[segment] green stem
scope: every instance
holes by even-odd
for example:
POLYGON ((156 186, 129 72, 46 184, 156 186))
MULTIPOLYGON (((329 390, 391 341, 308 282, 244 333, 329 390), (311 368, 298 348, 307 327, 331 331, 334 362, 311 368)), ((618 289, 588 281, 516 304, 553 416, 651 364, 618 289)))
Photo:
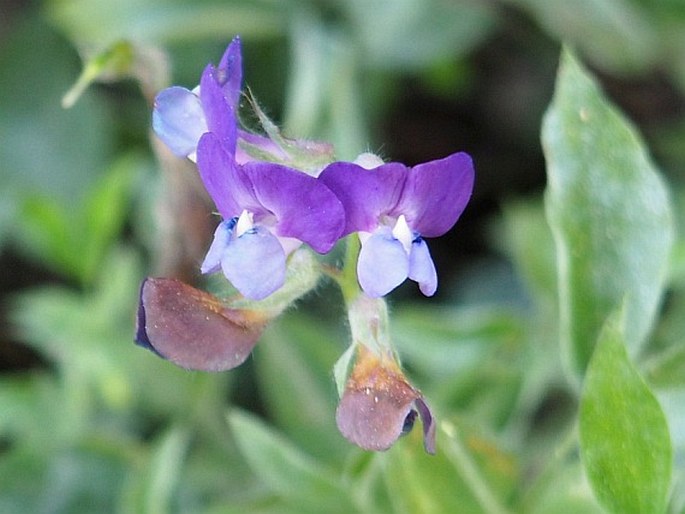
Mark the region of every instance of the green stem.
POLYGON ((447 432, 447 443, 444 447, 451 461, 458 470, 464 481, 471 491, 480 505, 484 513, 491 514, 507 514, 510 512, 499 503, 498 499, 493 495, 490 488, 464 447, 458 434, 454 433, 455 427, 447 425, 451 428, 447 431, 444 423, 442 428, 447 432))
POLYGON ((357 281, 356 271, 356 267, 361 245, 357 233, 347 236, 346 241, 346 251, 343 266, 337 281, 340 287, 345 303, 348 308, 361 292, 360 288, 357 281))
POLYGON ((519 503, 521 512, 527 512, 532 504, 538 499, 541 492, 546 489, 559 471, 562 465, 572 452, 577 449, 578 441, 578 429, 577 424, 574 424, 563 437, 542 469, 538 474, 531 486, 525 491, 519 503))

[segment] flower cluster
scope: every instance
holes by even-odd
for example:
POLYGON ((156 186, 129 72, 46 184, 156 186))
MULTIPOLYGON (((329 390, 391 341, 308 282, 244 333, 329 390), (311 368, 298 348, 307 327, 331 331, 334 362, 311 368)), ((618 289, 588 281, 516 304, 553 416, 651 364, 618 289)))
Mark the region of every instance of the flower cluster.
MULTIPOLYGON (((153 112, 153 130, 174 154, 196 162, 199 175, 221 218, 200 269, 204 275, 220 271, 245 301, 255 304, 283 290, 294 255, 307 247, 322 255, 330 251, 341 238, 352 235, 362 243, 356 262, 356 275, 361 297, 380 299, 408 279, 417 282, 423 295, 432 296, 437 288, 437 273, 424 237, 438 237, 452 228, 465 208, 473 189, 474 171, 470 157, 463 152, 412 167, 393 162, 385 163, 374 154, 364 153, 353 162, 333 161, 330 144, 285 139, 255 106, 267 136, 255 134, 239 126, 242 75, 240 39, 235 37, 217 66, 207 65, 195 90, 173 86, 158 93, 153 112)), ((269 314, 259 309, 233 308, 224 301, 173 279, 147 279, 142 286, 136 342, 185 368, 219 371, 237 366, 245 360, 271 317, 283 310, 279 308, 269 314)), ((337 419, 344 436, 365 449, 386 449, 413 424, 417 411, 423 420, 427 451, 434 451, 434 420, 421 394, 406 381, 388 348, 374 348, 366 340, 353 338, 356 361, 343 393, 337 419)))

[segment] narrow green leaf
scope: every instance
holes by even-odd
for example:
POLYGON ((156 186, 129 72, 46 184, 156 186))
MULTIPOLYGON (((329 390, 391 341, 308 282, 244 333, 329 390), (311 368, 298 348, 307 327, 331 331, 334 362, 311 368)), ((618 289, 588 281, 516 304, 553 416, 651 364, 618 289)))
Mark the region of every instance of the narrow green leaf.
POLYGON ((502 249, 509 254, 513 260, 529 291, 540 304, 549 304, 551 299, 557 296, 557 291, 554 243, 549 227, 546 222, 542 203, 536 199, 535 201, 519 201, 507 204, 504 209, 504 223, 506 231, 503 237, 497 240, 505 241, 506 247, 502 249))
MULTIPOLYGON (((109 158, 115 140, 111 112, 107 109, 103 98, 93 91, 86 92, 76 106, 68 111, 61 108, 60 99, 78 72, 75 64, 77 57, 72 46, 39 16, 18 17, 10 32, 3 30, 3 43, 0 49, 0 67, 3 71, 3 79, 0 83, 0 180, 3 185, 3 196, 11 185, 17 193, 28 191, 39 196, 48 196, 60 206, 80 203, 84 192, 94 183, 109 158)), ((17 238, 22 238, 21 227, 9 227, 17 238)))
POLYGON ((0 512, 17 514, 42 512, 84 514, 96 512, 116 512, 115 508, 118 491, 129 468, 125 455, 113 449, 84 444, 74 447, 63 448, 52 451, 37 450, 25 445, 3 453, 0 459, 0 512))
MULTIPOLYGON (((160 431, 150 445, 139 445, 135 452, 135 466, 129 466, 126 482, 120 491, 119 504, 119 512, 143 512, 151 514, 163 514, 177 511, 180 496, 188 489, 188 462, 191 452, 191 433, 187 426, 177 422, 160 431)), ((194 444, 200 444, 194 439, 194 444)))
POLYGON ((181 469, 190 438, 188 430, 180 427, 172 427, 162 438, 152 454, 148 474, 147 486, 145 490, 145 512, 152 514, 162 514, 170 511, 174 491, 181 474, 181 469))
MULTIPOLYGON (((413 305, 408 308, 399 308, 393 312, 392 337, 403 360, 412 371, 426 396, 434 403, 450 406, 467 415, 472 421, 476 419, 490 426, 502 426, 509 418, 515 408, 520 394, 524 376, 521 371, 524 331, 523 322, 506 309, 479 306, 462 308, 446 307, 441 308, 413 305)), ((525 379, 540 376, 536 360, 527 359, 525 379)), ((543 354, 538 349, 536 359, 543 354)), ((549 360, 544 363, 549 370, 549 360)))
POLYGON ((24 198, 21 214, 21 238, 27 250, 49 264, 58 272, 80 280, 84 284, 91 284, 96 277, 107 250, 118 235, 129 211, 128 206, 131 187, 135 173, 143 169, 145 161, 136 155, 126 155, 116 161, 105 174, 97 177, 97 181, 86 193, 85 198, 71 201, 70 205, 64 205, 48 194, 29 194, 24 198))
POLYGON ((33 255, 35 259, 39 259, 59 273, 67 275, 73 278, 82 279, 82 269, 79 253, 74 251, 74 246, 72 222, 68 214, 67 207, 60 204, 56 199, 45 194, 33 194, 26 195, 22 205, 20 223, 21 243, 25 251, 33 255))
POLYGON ((663 388, 672 387, 682 387, 685 383, 685 346, 679 344, 672 346, 662 353, 648 362, 646 366, 646 377, 652 385, 663 388))
POLYGON ((512 350, 520 348, 524 332, 521 320, 505 309, 479 306, 460 308, 413 305, 406 307, 398 307, 394 312, 391 326, 392 338, 403 358, 425 376, 437 381, 452 379, 456 375, 478 367, 487 356, 492 353, 494 348, 507 348, 512 350))
POLYGON ((582 459, 592 487, 601 503, 613 512, 622 514, 639 513, 664 513, 669 488, 672 460, 672 451, 668 426, 662 410, 657 400, 630 362, 624 344, 624 332, 622 313, 614 313, 607 321, 602 331, 595 351, 588 368, 580 404, 580 438, 582 459))
POLYGON ((254 416, 234 409, 227 417, 238 445, 250 466, 268 487, 283 497, 296 502, 304 507, 316 509, 320 512, 351 512, 352 508, 345 493, 338 483, 332 472, 304 453, 283 437, 267 427, 254 416))
POLYGON ((261 393, 270 413, 278 427, 287 432, 292 441, 309 453, 322 456, 321 461, 334 462, 336 458, 343 458, 349 449, 347 442, 339 435, 335 423, 336 394, 331 378, 330 369, 340 350, 337 339, 331 337, 331 327, 321 323, 310 317, 299 312, 286 315, 270 326, 255 350, 255 364, 261 393))
POLYGON ((347 10, 362 41, 368 58, 374 68, 417 70, 441 60, 449 60, 464 54, 483 40, 495 26, 496 17, 491 5, 483 2, 420 0, 379 0, 372 2, 361 0, 351 0, 340 5, 347 10))
POLYGON ((4 374, 0 379, 0 437, 6 441, 20 441, 24 442, 33 449, 39 452, 43 449, 52 447, 58 444, 53 424, 47 425, 42 421, 46 419, 56 420, 61 415, 63 398, 56 379, 47 374, 33 372, 29 374, 4 374))
POLYGON ((577 0, 573 2, 562 0, 507 0, 511 3, 517 4, 528 11, 540 25, 555 39, 571 42, 601 68, 624 72, 644 69, 654 62, 660 42, 666 39, 654 22, 656 7, 661 7, 668 2, 644 2, 628 0, 577 0))
POLYGON ((554 99, 544 118, 542 136, 548 171, 548 186, 545 199, 547 216, 555 238, 560 296, 561 337, 573 370, 582 374, 589 360, 603 322, 614 307, 626 298, 627 345, 632 354, 639 349, 652 325, 663 291, 673 239, 673 218, 666 189, 639 136, 629 123, 604 97, 593 80, 569 50, 563 50, 554 99))
POLYGON ((228 40, 238 32, 244 36, 274 36, 283 30, 285 19, 278 3, 263 1, 246 2, 205 0, 194 2, 191 10, 186 3, 170 0, 123 0, 113 3, 103 0, 67 0, 48 2, 47 13, 51 20, 78 42, 90 46, 102 47, 122 38, 148 43, 164 43, 205 38, 224 38, 228 40))
POLYGON ((408 436, 403 438, 386 454, 377 456, 383 459, 386 484, 395 512, 432 514, 467 512, 480 512, 490 514, 504 514, 508 512, 501 499, 509 492, 516 475, 516 467, 510 457, 489 441, 477 435, 460 433, 454 424, 442 421, 438 438, 438 450, 436 455, 427 455, 420 442, 421 432, 415 428, 408 436))
POLYGON ((605 510, 597 502, 583 472, 581 464, 576 460, 571 463, 564 462, 562 467, 554 470, 539 490, 535 491, 534 498, 519 511, 534 514, 605 514, 605 510))
MULTIPOLYGON (((357 452, 346 462, 345 477, 348 488, 360 513, 378 513, 393 512, 392 505, 385 479, 385 462, 387 458, 384 453, 372 452, 357 452)), ((420 440, 417 445, 421 445, 420 440)))
POLYGON ((75 234, 75 238, 81 238, 81 258, 86 280, 90 283, 96 276, 108 248, 118 236, 129 211, 130 193, 134 175, 143 169, 145 162, 137 155, 125 155, 114 163, 110 170, 101 178, 86 199, 79 222, 80 234, 75 234))

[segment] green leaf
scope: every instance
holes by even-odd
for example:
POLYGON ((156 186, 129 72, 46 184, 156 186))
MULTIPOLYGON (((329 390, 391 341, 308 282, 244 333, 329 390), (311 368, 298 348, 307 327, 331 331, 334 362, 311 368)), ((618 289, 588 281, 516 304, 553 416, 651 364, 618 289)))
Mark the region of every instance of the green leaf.
POLYGON ((439 382, 453 378, 456 374, 478 367, 483 360, 497 348, 519 349, 522 340, 523 330, 522 321, 504 309, 484 306, 461 308, 411 305, 403 308, 399 306, 393 313, 391 328, 392 338, 404 359, 426 376, 439 382))
POLYGON ((0 455, 0 475, 3 479, 0 483, 0 511, 17 514, 42 512, 84 514, 95 512, 115 512, 118 492, 124 480, 130 464, 125 453, 120 452, 115 448, 83 444, 79 446, 50 451, 38 450, 26 446, 13 449, 0 455))
POLYGON ((337 401, 330 369, 340 351, 338 341, 331 337, 331 326, 318 323, 312 318, 298 312, 285 315, 267 330, 255 350, 255 364, 261 392, 270 414, 281 429, 285 431, 294 442, 310 453, 316 455, 325 455, 326 462, 332 462, 346 454, 349 446, 337 431, 335 423, 335 408, 337 401))
POLYGON ((545 219, 542 202, 537 201, 519 201, 507 204, 504 209, 504 223, 506 231, 505 236, 496 241, 506 241, 507 245, 503 250, 510 254, 529 290, 540 303, 545 305, 557 297, 557 292, 554 243, 549 227, 545 219))
POLYGON ((35 450, 52 447, 56 444, 54 430, 46 430, 44 420, 49 419, 54 420, 60 416, 63 402, 57 380, 48 374, 35 372, 28 374, 21 374, 0 376, 0 410, 3 414, 0 418, 0 438, 9 441, 20 441, 35 450))
POLYGON ((146 161, 138 156, 127 155, 115 161, 106 174, 102 175, 88 192, 83 202, 75 201, 68 205, 59 202, 48 194, 27 194, 23 203, 20 231, 24 248, 60 273, 76 278, 84 285, 91 284, 103 262, 106 251, 118 236, 128 214, 128 207, 133 177, 143 169, 146 161))
POLYGON ((70 277, 81 277, 80 254, 73 251, 74 244, 72 226, 67 207, 59 203, 55 198, 45 195, 27 194, 24 200, 19 221, 21 241, 24 250, 42 260, 42 264, 50 266, 55 270, 70 277))
MULTIPOLYGON (((417 305, 410 308, 400 308, 393 312, 392 337, 404 362, 417 378, 417 384, 432 401, 466 414, 469 418, 490 426, 500 426, 508 420, 516 406, 523 382, 522 359, 524 329, 522 321, 505 309, 481 306, 460 308, 446 307, 421 307, 417 305)), ((534 369, 536 359, 525 359, 526 379, 540 374, 534 369)))
POLYGON ((519 511, 534 514, 602 514, 606 512, 597 502, 583 472, 581 464, 576 460, 571 463, 567 463, 552 473, 541 488, 535 492, 534 500, 519 511))
POLYGON ((378 455, 384 462, 384 474, 390 498, 394 506, 393 512, 436 514, 458 512, 483 512, 493 514, 507 514, 501 498, 510 492, 517 470, 511 458, 500 449, 480 435, 459 433, 455 425, 448 422, 441 422, 438 437, 438 449, 436 455, 427 455, 421 443, 421 431, 415 428, 408 436, 403 438, 386 454, 378 455))
POLYGON ((598 66, 624 72, 645 69, 654 61, 660 42, 659 27, 655 26, 650 15, 656 5, 664 2, 649 3, 650 9, 640 7, 640 3, 633 0, 578 0, 574 2, 568 2, 564 0, 508 0, 528 10, 539 24, 558 40, 570 42, 582 49, 582 53, 589 56, 598 66))
POLYGON ((495 25, 495 17, 492 8, 486 3, 478 3, 463 1, 444 2, 433 0, 377 0, 373 2, 362 0, 354 0, 341 3, 348 12, 365 47, 365 53, 374 68, 414 69, 424 67, 437 61, 453 59, 455 55, 464 54, 484 39, 495 25))
POLYGON ((366 452, 356 451, 346 463, 345 477, 348 488, 360 513, 376 513, 393 512, 392 505, 385 477, 387 457, 377 452, 366 452))
POLYGON ((111 115, 101 98, 93 91, 88 91, 73 109, 65 110, 60 105, 61 97, 78 73, 77 56, 72 47, 48 25, 36 18, 28 18, 25 22, 16 24, 0 49, 0 67, 3 71, 3 79, 0 83, 0 170, 0 178, 4 190, 9 183, 21 193, 28 191, 41 195, 48 195, 61 205, 71 205, 82 200, 83 193, 99 176, 111 152, 113 137, 111 115))
POLYGON ((646 367, 647 377, 650 383, 658 387, 682 387, 685 383, 685 346, 678 344, 669 348, 648 362, 646 367))
POLYGON ((123 501, 129 511, 154 514, 161 514, 173 511, 171 507, 175 505, 175 498, 189 446, 190 434, 186 427, 172 426, 163 433, 148 452, 144 455, 145 463, 132 478, 130 489, 124 489, 123 501))
POLYGON ((554 99, 544 118, 542 137, 547 164, 548 186, 545 199, 547 216, 555 238, 560 296, 561 337, 573 370, 581 374, 587 365, 602 324, 615 305, 626 299, 626 331, 628 348, 633 354, 639 349, 652 325, 663 292, 673 240, 673 217, 666 189, 639 136, 629 123, 603 96, 595 83, 569 50, 563 50, 554 99))
POLYGON ((17 295, 10 304, 9 315, 18 338, 52 361, 66 379, 61 381, 61 410, 51 424, 37 424, 34 430, 43 432, 54 439, 74 432, 80 425, 87 424, 93 411, 103 403, 106 411, 120 412, 134 408, 153 416, 167 416, 172 414, 191 423, 206 423, 213 418, 222 418, 218 410, 225 402, 225 388, 231 374, 194 374, 179 368, 133 343, 135 312, 138 299, 141 271, 138 257, 130 250, 118 249, 106 258, 98 282, 91 292, 81 293, 62 287, 44 287, 17 295))
POLYGON ((614 313, 607 321, 600 335, 596 349, 588 367, 580 403, 580 433, 581 455, 590 482, 600 502, 613 512, 624 514, 637 513, 664 513, 669 489, 672 460, 672 450, 668 426, 663 412, 657 400, 630 362, 624 344, 623 313, 614 313))
MULTIPOLYGON (((142 171, 147 162, 138 155, 125 155, 114 163, 108 173, 101 178, 93 189, 87 196, 80 220, 81 236, 83 240, 79 245, 82 249, 81 254, 83 273, 87 282, 91 281, 97 276, 97 272, 103 261, 107 249, 119 235, 129 211, 131 192, 134 176, 142 171)), ((79 235, 75 233, 74 238, 78 242, 79 235)))
POLYGON ((84 283, 90 283, 100 265, 106 248, 117 236, 127 214, 126 204, 128 199, 132 174, 131 159, 125 158, 118 162, 110 172, 100 177, 92 192, 87 195, 85 207, 76 202, 66 205, 47 194, 25 194, 20 222, 21 239, 26 249, 59 272, 79 279, 84 283))
POLYGON ((259 476, 266 485, 281 496, 296 502, 305 508, 320 512, 351 512, 352 508, 343 490, 330 470, 324 467, 308 455, 303 453, 289 441, 266 426, 254 416, 237 410, 232 410, 227 417, 238 445, 254 472, 259 476))
POLYGON ((168 0, 121 0, 115 3, 104 0, 53 0, 48 3, 48 16, 77 42, 90 46, 103 47, 123 38, 134 41, 157 44, 206 38, 219 38, 227 40, 239 33, 244 36, 274 36, 283 30, 285 18, 278 4, 262 0, 247 3, 234 1, 196 1, 190 6, 182 1, 168 0))

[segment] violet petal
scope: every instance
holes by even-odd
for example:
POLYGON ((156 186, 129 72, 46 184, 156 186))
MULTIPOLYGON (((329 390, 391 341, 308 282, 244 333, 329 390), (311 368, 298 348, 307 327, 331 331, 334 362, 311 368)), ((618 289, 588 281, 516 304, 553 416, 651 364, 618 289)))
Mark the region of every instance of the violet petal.
MULTIPOLYGON (((262 162, 247 162, 242 168, 252 183, 255 195, 261 205, 277 218, 276 235, 295 238, 308 244, 318 253, 326 253, 331 249, 340 237, 345 223, 345 215, 342 204, 329 188, 321 181, 302 172, 277 164, 262 162)), ((259 217, 255 216, 255 222, 259 217)))
POLYGON ((410 227, 425 237, 435 237, 443 235, 454 225, 465 208, 470 198, 474 182, 474 170, 471 158, 464 152, 453 154, 445 158, 417 165, 410 170, 400 201, 391 214, 398 216, 404 214, 410 227))
POLYGON ((224 219, 229 219, 240 215, 244 209, 254 213, 263 210, 261 206, 254 195, 252 185, 247 177, 232 157, 223 147, 217 136, 210 132, 203 135, 198 143, 197 158, 197 164, 199 173, 206 189, 224 219))
POLYGON ((356 231, 372 232, 378 225, 379 217, 394 208, 400 197, 408 171, 404 165, 397 163, 389 163, 370 170, 349 162, 334 162, 326 167, 319 176, 319 180, 323 181, 335 194, 341 201, 345 209, 346 223, 343 232, 343 236, 356 231))
POLYGON ((231 240, 236 223, 236 217, 231 219, 222 221, 217 227, 214 234, 214 238, 200 268, 201 273, 205 274, 209 273, 213 273, 217 271, 221 268, 221 260, 231 240))
POLYGON ((422 238, 418 238, 412 242, 412 247, 409 260, 409 266, 408 277, 417 282, 422 293, 426 296, 430 296, 434 295, 437 289, 437 273, 426 242, 422 238))
POLYGON ((224 93, 216 77, 216 69, 210 64, 205 69, 202 75, 200 83, 200 97, 205 115, 208 130, 212 132, 217 136, 224 148, 230 155, 234 155, 236 150, 237 132, 237 121, 234 109, 224 95, 224 93))
POLYGON ((255 226, 234 240, 226 248, 221 260, 221 266, 225 276, 242 295, 251 300, 262 300, 284 285, 286 272, 286 257, 282 246, 276 237, 263 227, 255 226))
POLYGON ((235 113, 237 110, 241 89, 242 77, 242 69, 241 46, 240 36, 236 36, 229 45, 223 55, 217 68, 217 79, 223 90, 225 96, 235 113))
POLYGON ((366 294, 374 298, 384 296, 402 283, 407 278, 409 270, 409 258, 400 241, 394 238, 388 227, 381 227, 362 244, 357 265, 357 274, 360 285, 366 294))
POLYGON ((170 149, 176 155, 180 157, 186 157, 195 151, 201 135, 207 131, 207 124, 200 99, 192 92, 182 87, 175 86, 163 90, 156 96, 153 110, 152 121, 153 129, 157 135, 170 149))
POLYGON ((174 279, 158 278, 146 278, 141 287, 136 343, 186 369, 209 371, 222 371, 236 367, 247 358, 261 335, 267 320, 259 312, 228 309, 215 297, 174 279))

